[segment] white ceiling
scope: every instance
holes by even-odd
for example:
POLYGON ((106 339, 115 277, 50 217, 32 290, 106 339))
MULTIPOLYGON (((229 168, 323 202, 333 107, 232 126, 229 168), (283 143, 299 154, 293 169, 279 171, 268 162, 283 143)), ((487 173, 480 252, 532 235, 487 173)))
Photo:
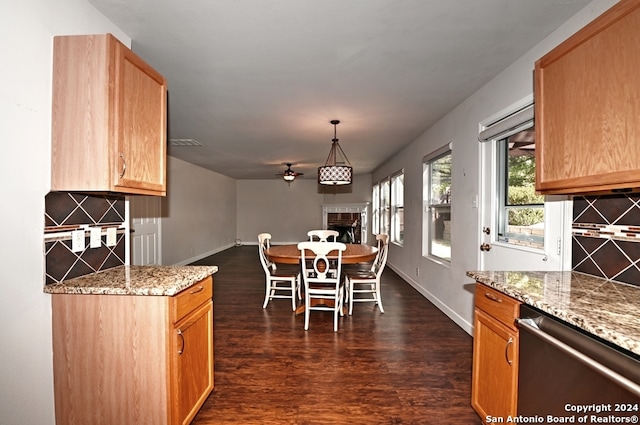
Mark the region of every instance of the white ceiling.
POLYGON ((169 139, 193 138, 203 145, 198 147, 169 147, 170 155, 237 179, 270 179, 287 167, 281 164, 291 162, 294 170, 313 180, 327 157, 333 136, 332 119, 340 119, 336 134, 357 175, 370 172, 426 130, 432 124, 544 38, 590 1, 588 0, 88 0, 133 39, 131 48, 167 78, 169 90, 169 139))

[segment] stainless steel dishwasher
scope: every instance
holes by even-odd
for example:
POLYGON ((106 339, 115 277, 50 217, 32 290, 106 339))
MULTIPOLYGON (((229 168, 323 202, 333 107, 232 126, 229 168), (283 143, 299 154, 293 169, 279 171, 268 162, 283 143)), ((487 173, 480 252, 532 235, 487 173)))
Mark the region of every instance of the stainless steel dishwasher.
POLYGON ((531 423, 637 423, 640 415, 640 357, 631 352, 617 348, 543 312, 523 305, 517 322, 520 332, 518 395, 518 414, 531 423))

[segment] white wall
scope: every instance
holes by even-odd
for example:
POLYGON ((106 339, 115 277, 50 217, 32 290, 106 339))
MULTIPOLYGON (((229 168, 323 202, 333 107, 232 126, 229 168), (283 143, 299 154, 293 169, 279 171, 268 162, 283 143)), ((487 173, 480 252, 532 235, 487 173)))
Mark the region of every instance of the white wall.
POLYGON ((300 178, 288 185, 280 179, 262 180, 237 180, 237 238, 245 244, 257 244, 257 234, 264 232, 272 233, 273 243, 295 243, 306 239, 308 230, 316 228, 322 228, 322 204, 341 203, 352 203, 371 202, 371 174, 355 175, 349 193, 318 193, 318 184, 314 178, 300 178))
POLYGON ((0 425, 54 424, 50 295, 43 294, 44 275, 43 256, 44 198, 50 187, 50 147, 52 56, 52 36, 57 35, 79 33, 112 33, 129 46, 131 40, 84 0, 23 0, 5 4, 0 15, 0 50, 3 54, 0 78, 3 82, 0 89, 0 116, 2 120, 2 153, 0 157, 0 220, 3 224, 3 242, 0 246, 0 337, 0 425))
POLYGON ((478 266, 480 237, 479 212, 477 208, 472 207, 472 201, 479 192, 479 144, 477 140, 479 123, 485 119, 531 94, 533 90, 533 67, 536 60, 616 2, 612 0, 596 0, 589 5, 531 50, 449 113, 404 149, 373 172, 373 180, 377 181, 401 168, 405 168, 405 239, 403 247, 391 246, 387 263, 470 334, 472 329, 473 296, 468 284, 473 282, 465 274, 467 270, 475 270, 478 266), (452 211, 452 261, 450 266, 444 266, 422 257, 422 157, 449 142, 453 142, 452 211), (421 271, 416 277, 416 268, 421 271))
POLYGON ((215 253, 234 245, 236 237, 236 180, 170 156, 169 155, 167 167, 167 196, 162 201, 162 265, 187 264, 215 253))

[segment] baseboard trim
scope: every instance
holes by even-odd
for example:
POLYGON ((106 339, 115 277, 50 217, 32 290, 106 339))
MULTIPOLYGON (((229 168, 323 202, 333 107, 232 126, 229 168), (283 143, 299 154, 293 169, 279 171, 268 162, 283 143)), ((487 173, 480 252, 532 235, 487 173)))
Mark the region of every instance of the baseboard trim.
POLYGON ((225 245, 213 250, 200 254, 196 256, 179 262, 173 265, 180 266, 188 265, 190 264, 212 255, 216 254, 232 247, 236 246, 235 243, 230 243, 232 244, 225 245))
POLYGON ((421 294, 431 302, 461 328, 470 335, 473 335, 473 325, 470 323, 449 307, 433 294, 421 286, 410 276, 401 271, 399 268, 387 262, 387 266, 395 272, 421 294))

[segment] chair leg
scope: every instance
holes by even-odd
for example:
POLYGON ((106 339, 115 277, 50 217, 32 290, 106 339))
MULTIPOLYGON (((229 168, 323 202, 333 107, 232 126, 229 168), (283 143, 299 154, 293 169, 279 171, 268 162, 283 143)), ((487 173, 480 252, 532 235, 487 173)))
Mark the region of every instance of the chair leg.
POLYGON ((349 310, 348 314, 351 315, 352 315, 353 305, 353 296, 354 298, 353 292, 353 288, 354 284, 351 282, 349 282, 349 289, 348 287, 349 293, 349 303, 348 301, 349 306, 349 310))
POLYGON ((291 296, 292 308, 294 312, 296 309, 296 289, 297 283, 296 285, 296 280, 292 280, 291 283, 291 296))
POLYGON ((309 326, 310 305, 310 298, 308 295, 308 290, 305 286, 305 318, 304 331, 308 330, 309 326))
POLYGON ((381 313, 384 313, 384 309, 382 305, 380 289, 379 286, 376 288, 376 292, 375 294, 377 298, 377 301, 379 309, 381 313))
POLYGON ((263 305, 263 309, 266 308, 269 302, 271 295, 271 283, 268 281, 267 281, 265 298, 264 301, 263 305))
POLYGON ((336 294, 334 304, 334 332, 337 332, 338 328, 338 315, 340 309, 341 311, 340 300, 339 295, 336 294))

